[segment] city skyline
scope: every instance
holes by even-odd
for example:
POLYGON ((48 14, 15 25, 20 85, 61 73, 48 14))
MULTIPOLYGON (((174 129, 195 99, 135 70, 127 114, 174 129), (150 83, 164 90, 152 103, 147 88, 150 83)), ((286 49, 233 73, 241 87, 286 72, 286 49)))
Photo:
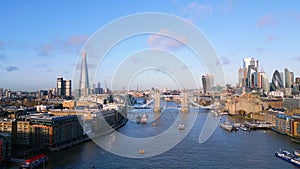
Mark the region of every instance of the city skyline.
MULTIPOLYGON (((297 36, 300 25, 300 13, 296 11, 300 6, 300 2, 286 3, 275 3, 271 1, 249 1, 245 2, 229 1, 195 1, 181 2, 174 0, 171 1, 147 2, 142 3, 135 1, 117 7, 114 2, 106 3, 94 1, 73 3, 69 1, 61 2, 55 1, 27 3, 18 1, 8 1, 2 3, 3 9, 0 16, 3 24, 0 34, 0 87, 15 90, 31 90, 52 88, 56 86, 55 78, 61 74, 65 79, 72 79, 76 61, 80 58, 80 51, 86 41, 100 28, 114 20, 127 15, 144 12, 159 12, 171 14, 189 20, 204 33, 214 46, 220 58, 220 63, 223 67, 227 83, 235 85, 238 81, 238 69, 242 67, 243 58, 252 57, 259 61, 259 69, 263 69, 266 73, 270 82, 274 71, 284 72, 285 68, 294 73, 295 78, 300 76, 299 64, 300 60, 300 50, 297 46, 297 36)), ((149 41, 150 38, 145 36, 139 39, 145 41, 139 48, 147 48, 161 45, 154 41, 149 41)), ((208 72, 200 72, 197 76, 198 83, 201 83, 201 75, 208 72)), ((99 81, 105 85, 104 80, 99 81)))

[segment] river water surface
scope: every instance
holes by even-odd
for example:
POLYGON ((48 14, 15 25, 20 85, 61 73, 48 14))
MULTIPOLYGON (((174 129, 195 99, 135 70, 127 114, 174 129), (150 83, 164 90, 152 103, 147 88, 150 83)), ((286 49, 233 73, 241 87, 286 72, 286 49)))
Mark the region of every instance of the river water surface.
MULTIPOLYGON (((275 151, 280 148, 292 151, 296 149, 300 149, 300 145, 290 141, 289 137, 274 132, 269 130, 257 130, 249 132, 245 131, 229 132, 223 129, 218 126, 210 138, 205 142, 201 144, 198 141, 200 132, 208 115, 208 111, 197 109, 198 116, 195 123, 184 139, 172 149, 156 156, 145 158, 131 158, 119 156, 111 153, 100 147, 92 141, 87 142, 59 152, 54 152, 50 154, 50 159, 47 168, 76 168, 80 169, 85 168, 223 168, 235 168, 239 169, 244 168, 268 168, 272 169, 276 168, 280 169, 295 168, 294 166, 274 156, 275 151)), ((154 113, 149 110, 135 110, 127 113, 129 120, 126 125, 117 131, 131 137, 144 138, 154 136, 162 133, 170 127, 176 120, 180 113, 174 107, 166 110, 161 114, 154 113), (137 124, 134 119, 137 114, 144 112, 149 115, 149 122, 146 124, 137 124), (152 126, 150 121, 155 119, 156 126, 152 126)), ((135 147, 130 147, 131 144, 125 140, 118 140, 125 146, 124 150, 133 150, 137 152, 137 156, 139 156, 138 152, 135 147)), ((235 121, 230 117, 222 116, 220 123, 226 120, 235 121)), ((119 139, 114 137, 114 132, 106 136, 110 138, 119 139)), ((145 146, 145 156, 150 147, 145 146)))

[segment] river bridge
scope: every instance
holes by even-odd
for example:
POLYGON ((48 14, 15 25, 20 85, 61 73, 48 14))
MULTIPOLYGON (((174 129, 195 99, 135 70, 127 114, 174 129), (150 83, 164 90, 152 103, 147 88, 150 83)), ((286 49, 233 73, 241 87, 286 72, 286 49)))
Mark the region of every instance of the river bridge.
MULTIPOLYGON (((193 95, 190 94, 188 90, 184 90, 179 94, 178 95, 166 94, 161 93, 159 90, 155 90, 154 92, 150 93, 146 103, 142 104, 142 103, 137 104, 139 105, 134 105, 128 104, 126 103, 130 103, 133 101, 127 96, 129 95, 125 93, 113 94, 113 98, 114 106, 119 107, 123 107, 125 106, 130 109, 153 109, 154 112, 160 112, 163 110, 161 109, 170 108, 175 108, 180 109, 181 112, 189 112, 190 106, 195 107, 197 107, 208 110, 212 110, 219 106, 215 103, 211 105, 207 106, 202 106, 197 103, 197 96, 193 95), (176 105, 172 105, 168 104, 164 105, 165 103, 161 101, 173 101, 179 104, 176 105)), ((92 97, 91 96, 83 98, 90 102, 97 103, 98 99, 100 96, 94 96, 92 97)), ((104 104, 103 108, 106 109, 106 107, 104 104)), ((113 104, 108 104, 108 106, 112 105, 113 104)), ((110 108, 108 109, 112 109, 113 108, 108 107, 110 108)), ((104 97, 106 96, 102 96, 100 97, 104 97)))
POLYGON ((147 103, 141 105, 135 106, 132 108, 138 109, 149 108, 153 108, 154 112, 161 112, 162 109, 169 108, 175 108, 180 109, 181 112, 188 112, 191 105, 195 107, 199 107, 203 109, 210 110, 214 109, 219 106, 217 104, 213 104, 208 106, 202 106, 194 102, 194 98, 190 96, 187 90, 183 90, 179 95, 166 94, 162 94, 158 91, 160 90, 155 90, 155 92, 151 94, 150 93, 150 98, 152 98, 147 101, 147 103), (161 100, 168 101, 173 101, 179 103, 175 105, 173 105, 168 104, 162 105, 162 104, 161 100))

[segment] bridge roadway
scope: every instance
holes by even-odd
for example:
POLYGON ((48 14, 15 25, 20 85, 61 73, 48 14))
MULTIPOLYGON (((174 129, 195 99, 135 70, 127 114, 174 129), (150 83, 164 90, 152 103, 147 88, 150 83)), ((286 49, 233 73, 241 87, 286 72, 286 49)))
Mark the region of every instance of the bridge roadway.
MULTIPOLYGON (((167 101, 167 104, 161 107, 166 108, 176 108, 181 109, 181 104, 175 101, 167 101), (170 103, 175 103, 173 104, 170 103)), ((213 104, 208 106, 194 105, 197 107, 207 110, 212 110, 216 108, 216 105, 213 104)), ((152 99, 145 104, 138 106, 141 108, 151 107, 152 109, 152 104, 154 103, 154 99, 152 99)))

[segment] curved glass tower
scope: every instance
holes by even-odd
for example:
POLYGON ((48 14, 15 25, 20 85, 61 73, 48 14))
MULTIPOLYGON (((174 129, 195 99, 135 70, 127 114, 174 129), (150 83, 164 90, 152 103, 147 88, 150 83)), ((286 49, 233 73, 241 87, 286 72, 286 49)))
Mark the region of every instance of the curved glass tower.
POLYGON ((275 72, 273 74, 272 81, 270 85, 271 92, 272 91, 274 91, 279 90, 283 88, 284 88, 283 81, 279 72, 277 71, 279 70, 275 70, 275 72))

